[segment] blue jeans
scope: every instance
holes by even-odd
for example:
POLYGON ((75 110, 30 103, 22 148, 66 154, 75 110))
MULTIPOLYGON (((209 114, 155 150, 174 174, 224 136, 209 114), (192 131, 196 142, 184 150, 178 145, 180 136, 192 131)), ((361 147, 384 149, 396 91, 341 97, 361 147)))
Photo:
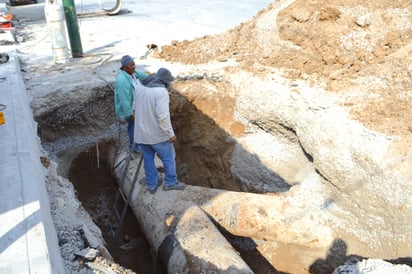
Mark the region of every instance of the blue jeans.
POLYGON ((177 178, 175 156, 175 152, 173 144, 167 140, 167 141, 161 143, 149 145, 145 144, 138 144, 141 148, 143 153, 144 167, 146 177, 146 181, 147 185, 150 189, 154 189, 158 183, 158 171, 155 165, 155 153, 157 153, 162 161, 165 172, 165 185, 170 186, 177 184, 177 178))
POLYGON ((129 140, 129 148, 134 151, 140 151, 140 147, 135 143, 134 142, 134 120, 130 119, 127 119, 127 129, 129 140))
POLYGON ((129 140, 129 148, 131 149, 134 142, 134 120, 130 119, 126 119, 127 123, 127 129, 129 140))

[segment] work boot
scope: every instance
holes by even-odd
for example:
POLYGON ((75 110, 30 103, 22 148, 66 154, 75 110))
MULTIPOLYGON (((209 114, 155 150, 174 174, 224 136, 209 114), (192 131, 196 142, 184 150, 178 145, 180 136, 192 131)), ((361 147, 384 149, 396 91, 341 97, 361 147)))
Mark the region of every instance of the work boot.
POLYGON ((179 181, 177 181, 177 183, 173 185, 169 186, 168 185, 164 185, 163 188, 165 191, 174 190, 182 190, 184 189, 186 185, 183 183, 179 181))
POLYGON ((158 179, 158 183, 154 189, 152 189, 148 188, 148 189, 150 193, 151 194, 155 194, 159 186, 161 186, 163 182, 164 176, 163 174, 159 174, 158 179))

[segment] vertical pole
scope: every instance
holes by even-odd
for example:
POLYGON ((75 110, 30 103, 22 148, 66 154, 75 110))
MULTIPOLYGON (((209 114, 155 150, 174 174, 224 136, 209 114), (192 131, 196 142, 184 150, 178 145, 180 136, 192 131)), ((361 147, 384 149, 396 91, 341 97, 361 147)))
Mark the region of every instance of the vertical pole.
POLYGON ((65 15, 68 32, 71 48, 73 58, 80 57, 82 57, 83 53, 83 52, 79 30, 79 29, 75 7, 74 0, 63 0, 64 13, 65 15))
POLYGON ((50 35, 51 39, 54 59, 56 63, 65 63, 69 61, 69 55, 67 45, 67 43, 63 21, 63 16, 62 9, 60 5, 54 2, 55 3, 47 3, 44 8, 45 12, 45 15, 50 35))

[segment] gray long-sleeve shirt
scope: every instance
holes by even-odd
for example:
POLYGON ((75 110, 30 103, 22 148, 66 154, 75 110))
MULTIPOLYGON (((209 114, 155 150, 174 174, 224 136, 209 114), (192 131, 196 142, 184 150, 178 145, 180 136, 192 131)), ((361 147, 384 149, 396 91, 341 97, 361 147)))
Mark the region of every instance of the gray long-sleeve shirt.
POLYGON ((143 85, 138 81, 134 98, 135 108, 135 118, 134 141, 135 143, 148 144, 157 144, 168 140, 175 135, 172 125, 170 116, 169 105, 170 100, 167 89, 163 87, 147 87, 143 85))

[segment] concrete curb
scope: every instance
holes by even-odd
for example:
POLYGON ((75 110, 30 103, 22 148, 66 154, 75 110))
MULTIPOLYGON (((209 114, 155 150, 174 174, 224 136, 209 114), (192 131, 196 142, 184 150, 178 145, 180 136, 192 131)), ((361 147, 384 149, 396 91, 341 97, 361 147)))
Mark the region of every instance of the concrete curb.
POLYGON ((51 217, 49 200, 46 188, 44 168, 40 162, 41 150, 40 141, 37 135, 37 126, 33 118, 20 69, 19 61, 15 53, 9 51, 10 60, 6 63, 0 64, 0 104, 7 106, 4 110, 5 124, 0 125, 0 188, 1 192, 0 207, 0 263, 0 273, 65 273, 64 265, 59 249, 56 231, 51 217))

